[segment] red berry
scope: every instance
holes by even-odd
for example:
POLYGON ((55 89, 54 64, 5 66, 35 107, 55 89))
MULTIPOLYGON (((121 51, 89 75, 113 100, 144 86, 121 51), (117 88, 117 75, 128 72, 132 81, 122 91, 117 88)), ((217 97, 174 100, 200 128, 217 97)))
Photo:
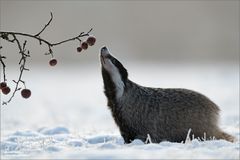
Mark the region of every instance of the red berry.
POLYGON ((29 98, 31 95, 31 91, 28 89, 23 89, 21 92, 22 97, 25 98, 29 98))
POLYGON ((12 90, 7 86, 3 88, 2 89, 2 93, 6 95, 12 90))
POLYGON ((82 51, 82 48, 81 47, 77 47, 77 51, 80 52, 82 51))
POLYGON ((89 46, 93 46, 95 44, 96 40, 97 39, 93 36, 89 36, 91 37, 88 37, 87 42, 89 46))
POLYGON ((2 88, 7 87, 7 83, 5 82, 1 82, 0 85, 0 89, 4 89, 2 88))
POLYGON ((85 50, 88 48, 88 43, 87 42, 83 42, 81 45, 81 48, 85 50))
POLYGON ((49 62, 50 66, 55 66, 57 64, 57 60, 53 58, 53 60, 52 58, 49 62))

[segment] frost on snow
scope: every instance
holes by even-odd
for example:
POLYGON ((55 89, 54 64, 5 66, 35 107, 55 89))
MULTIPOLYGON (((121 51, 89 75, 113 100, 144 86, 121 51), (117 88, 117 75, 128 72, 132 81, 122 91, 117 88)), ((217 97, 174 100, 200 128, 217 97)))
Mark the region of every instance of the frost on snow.
POLYGON ((16 158, 20 157, 25 158, 87 158, 102 158, 106 159, 121 158, 177 158, 221 158, 234 159, 239 157, 239 139, 237 142, 233 143, 223 140, 199 141, 195 139, 186 143, 174 143, 165 141, 158 144, 154 144, 152 143, 146 144, 140 140, 136 139, 131 144, 124 144, 124 142, 120 135, 116 134, 103 134, 87 135, 81 136, 72 134, 66 127, 58 127, 54 128, 46 128, 35 131, 18 131, 5 137, 1 142, 1 148, 2 158, 16 158))

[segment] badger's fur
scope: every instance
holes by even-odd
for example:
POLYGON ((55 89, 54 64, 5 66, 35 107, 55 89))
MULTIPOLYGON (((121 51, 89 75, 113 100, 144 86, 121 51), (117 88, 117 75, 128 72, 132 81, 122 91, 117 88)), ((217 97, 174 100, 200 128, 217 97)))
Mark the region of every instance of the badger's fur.
POLYGON ((219 109, 218 106, 205 96, 197 92, 185 89, 168 89, 143 87, 133 82, 128 79, 128 72, 120 62, 110 54, 107 48, 103 47, 100 52, 100 56, 105 93, 108 101, 108 105, 112 113, 112 115, 119 129, 121 134, 124 139, 125 143, 129 143, 135 139, 140 139, 145 142, 148 136, 150 136, 152 142, 157 143, 166 140, 166 141, 179 142, 185 141, 185 140, 190 128, 191 130, 190 138, 194 137, 202 140, 205 139, 224 139, 232 142, 234 141, 234 137, 222 131, 218 126, 219 109))

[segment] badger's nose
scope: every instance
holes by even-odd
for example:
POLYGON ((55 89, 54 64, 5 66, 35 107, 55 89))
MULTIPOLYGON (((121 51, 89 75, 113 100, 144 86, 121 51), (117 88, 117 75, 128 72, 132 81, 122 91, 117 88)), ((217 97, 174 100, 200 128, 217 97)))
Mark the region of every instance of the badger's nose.
POLYGON ((102 50, 106 50, 107 48, 108 47, 104 46, 103 45, 102 50))
POLYGON ((103 46, 101 49, 101 53, 104 52, 106 52, 108 50, 106 46, 103 46))
POLYGON ((109 52, 106 46, 103 46, 101 49, 101 55, 104 56, 109 54, 109 52))

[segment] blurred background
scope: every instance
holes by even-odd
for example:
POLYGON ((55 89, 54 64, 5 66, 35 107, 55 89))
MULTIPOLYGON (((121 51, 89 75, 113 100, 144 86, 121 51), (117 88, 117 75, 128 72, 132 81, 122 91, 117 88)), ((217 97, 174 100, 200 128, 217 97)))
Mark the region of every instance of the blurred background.
MULTIPOLYGON (((73 37, 82 32, 86 32, 93 27, 92 33, 97 39, 96 45, 83 52, 77 53, 76 49, 79 45, 78 41, 66 43, 52 49, 58 61, 57 67, 49 67, 48 62, 50 57, 43 54, 47 51, 47 46, 39 46, 38 41, 28 39, 28 48, 31 52, 31 57, 27 63, 30 72, 25 72, 23 78, 26 82, 27 87, 32 90, 32 97, 28 100, 24 100, 18 93, 10 104, 1 108, 1 131, 5 133, 12 130, 28 128, 39 128, 45 126, 63 125, 79 132, 87 132, 91 130, 102 131, 118 131, 106 106, 106 100, 104 95, 98 54, 101 46, 105 45, 109 48, 113 55, 117 57, 129 71, 130 79, 142 85, 166 88, 186 88, 195 90, 203 93, 219 105, 222 111, 221 125, 239 124, 239 33, 239 1, 235 0, 187 1, 183 0, 165 1, 141 1, 134 0, 128 1, 101 1, 91 0, 87 1, 61 0, 34 1, 14 0, 0 0, 0 30, 23 32, 37 34, 48 21, 52 11, 54 17, 50 26, 42 33, 41 37, 52 42, 56 42, 73 37)), ((16 45, 7 43, 1 39, 1 44, 4 48, 0 51, 6 58, 8 81, 13 86, 12 79, 17 79, 18 69, 17 65, 19 56, 16 45)), ((1 95, 1 100, 6 100, 10 97, 1 95)))
MULTIPOLYGON (((94 29, 92 33, 96 36, 98 43, 87 52, 87 56, 75 56, 76 47, 78 43, 70 43, 55 49, 56 55, 64 63, 74 63, 91 62, 96 61, 99 48, 103 45, 107 45, 116 55, 124 59, 142 60, 171 61, 197 61, 238 62, 239 48, 239 1, 184 1, 180 0, 172 1, 91 1, 67 1, 61 0, 33 1, 1 0, 1 30, 15 31, 31 33, 37 33, 46 24, 50 17, 50 12, 53 12, 54 18, 50 27, 43 33, 42 37, 50 41, 54 42, 74 36, 82 32, 87 32, 90 28, 94 29)), ((33 56, 38 57, 33 59, 34 63, 45 63, 45 57, 41 55, 45 52, 41 50, 40 51, 37 44, 29 47, 35 48, 33 56)), ((8 56, 17 57, 14 53, 8 56)))

